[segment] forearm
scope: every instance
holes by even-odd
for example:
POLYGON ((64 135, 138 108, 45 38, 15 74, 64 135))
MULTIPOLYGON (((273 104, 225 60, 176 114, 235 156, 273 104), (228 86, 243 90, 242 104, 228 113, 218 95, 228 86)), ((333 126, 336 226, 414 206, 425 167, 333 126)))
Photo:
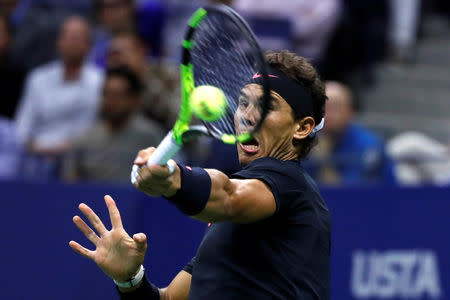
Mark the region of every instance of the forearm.
POLYGON ((215 169, 189 168, 180 165, 180 189, 176 191, 173 197, 166 198, 177 206, 180 211, 200 221, 211 223, 227 220, 238 223, 251 223, 268 217, 274 214, 276 209, 276 204, 272 193, 268 186, 262 181, 257 179, 231 179, 223 173, 215 169))
MULTIPOLYGON (((248 223, 258 221, 271 215, 275 212, 276 206, 272 192, 263 180, 253 179, 231 179, 223 173, 213 169, 193 168, 181 165, 176 166, 172 174, 167 166, 152 165, 141 169, 139 173, 140 178, 134 185, 149 196, 163 196, 183 213, 204 222, 215 222, 228 220, 239 223, 248 223)), ((150 148, 149 150, 142 150, 135 161, 137 165, 145 164, 154 149, 150 148)))
POLYGON ((234 187, 231 180, 223 173, 217 170, 212 169, 192 168, 179 165, 173 176, 176 177, 170 181, 179 183, 178 187, 171 185, 170 192, 165 195, 168 200, 177 206, 180 211, 194 218, 204 222, 216 222, 230 219, 232 211, 230 198, 234 191, 234 187), (173 195, 167 198, 167 194, 173 195))

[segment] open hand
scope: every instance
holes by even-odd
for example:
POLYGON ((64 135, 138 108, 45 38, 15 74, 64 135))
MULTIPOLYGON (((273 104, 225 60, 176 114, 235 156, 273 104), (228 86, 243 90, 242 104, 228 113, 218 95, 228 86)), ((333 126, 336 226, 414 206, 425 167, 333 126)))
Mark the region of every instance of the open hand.
POLYGON ((79 209, 85 216, 96 232, 91 229, 79 216, 74 216, 73 221, 83 234, 96 246, 96 250, 90 250, 73 241, 69 241, 69 246, 76 252, 81 255, 93 260, 101 269, 106 275, 120 282, 125 282, 134 276, 139 270, 141 264, 143 263, 147 247, 147 239, 144 233, 134 234, 132 238, 127 234, 123 227, 119 211, 114 201, 110 196, 106 195, 104 198, 109 212, 112 226, 111 230, 107 230, 101 220, 90 207, 83 203, 79 205, 79 209))

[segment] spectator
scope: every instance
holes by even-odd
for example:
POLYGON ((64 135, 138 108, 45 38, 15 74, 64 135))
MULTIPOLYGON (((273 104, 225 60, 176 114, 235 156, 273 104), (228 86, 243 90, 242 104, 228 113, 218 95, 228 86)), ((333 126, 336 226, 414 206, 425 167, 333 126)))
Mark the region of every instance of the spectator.
POLYGON ((123 182, 129 182, 131 166, 136 153, 140 149, 145 148, 149 145, 157 145, 163 137, 164 131, 159 124, 147 120, 137 115, 141 98, 142 86, 137 76, 130 69, 123 67, 116 67, 108 69, 103 90, 101 113, 102 118, 87 132, 75 142, 64 164, 64 176, 68 181, 85 180, 123 182))
MULTIPOLYGON (((24 144, 30 154, 34 156, 35 163, 27 164, 33 169, 32 165, 36 165, 37 170, 40 174, 40 178, 44 178, 40 170, 45 163, 49 177, 56 172, 57 162, 60 155, 66 151, 71 140, 82 132, 92 124, 97 113, 99 95, 102 83, 102 75, 100 71, 85 62, 85 57, 89 50, 90 44, 90 31, 88 23, 82 18, 73 16, 67 19, 62 27, 57 44, 61 59, 33 70, 27 79, 25 88, 16 117, 18 135, 20 142, 24 144)), ((28 170, 33 174, 34 170, 28 170)))
POLYGON ((90 0, 25 0, 21 1, 13 0, 3 0, 2 2, 9 3, 6 10, 15 33, 15 38, 12 46, 12 58, 15 63, 25 70, 28 71, 38 66, 56 59, 58 55, 57 50, 49 47, 49 45, 54 45, 57 39, 59 29, 66 18, 71 15, 79 15, 88 16, 91 7, 90 0))
POLYGON ((389 14, 389 9, 388 0, 372 0, 368 1, 352 0, 341 0, 342 6, 343 16, 334 32, 326 51, 324 60, 319 67, 321 75, 328 80, 332 80, 351 83, 358 90, 361 84, 373 84, 375 80, 374 68, 379 61, 384 58, 388 32, 389 14))
POLYGON ((385 147, 383 141, 373 133, 367 129, 357 124, 352 120, 354 116, 352 94, 349 88, 338 82, 326 82, 326 94, 329 99, 326 105, 325 122, 325 126, 319 140, 319 145, 313 153, 307 165, 311 170, 313 175, 319 182, 330 185, 345 184, 395 183, 394 175, 393 164, 387 156, 385 152, 385 147))
POLYGON ((163 41, 164 47, 163 55, 170 60, 179 62, 181 57, 180 56, 181 52, 180 50, 181 42, 183 39, 188 21, 193 13, 200 7, 202 7, 207 4, 222 4, 231 5, 232 0, 193 0, 189 1, 181 0, 165 0, 168 14, 163 31, 164 43, 163 41))
POLYGON ((12 179, 17 177, 20 164, 20 160, 22 151, 17 141, 17 138, 13 122, 7 119, 0 116, 0 179, 12 179))
POLYGON ((292 27, 294 42, 294 51, 303 56, 316 62, 321 60, 329 40, 340 17, 341 11, 341 2, 338 0, 321 0, 323 1, 309 0, 294 1, 288 0, 281 1, 263 0, 242 0, 234 2, 236 9, 247 16, 259 16, 270 20, 274 18, 286 18, 292 23, 292 27))
POLYGON ((421 133, 412 131, 402 133, 390 139, 387 145, 387 152, 397 161, 396 172, 396 176, 401 184, 410 185, 428 184, 445 185, 450 185, 450 150, 449 145, 445 145, 421 133))
POLYGON ((218 0, 193 0, 189 1, 179 0, 164 0, 167 7, 167 19, 163 31, 163 56, 167 59, 172 61, 179 62, 181 58, 180 53, 181 41, 183 40, 188 22, 193 13, 199 8, 209 4, 221 4, 232 5, 233 0, 224 1, 218 0))
POLYGON ((161 57, 162 38, 163 29, 166 23, 167 15, 167 9, 162 0, 143 0, 137 2, 136 7, 136 16, 135 16, 137 32, 148 48, 148 54, 150 54, 154 57, 161 57))
POLYGON ((413 62, 416 50, 416 44, 420 17, 421 1, 417 0, 389 0, 390 10, 390 34, 391 54, 396 61, 408 63, 413 62))
POLYGON ((156 60, 146 62, 145 47, 138 37, 134 33, 124 33, 120 33, 113 38, 108 50, 107 63, 108 67, 121 65, 125 65, 135 72, 146 85, 143 101, 143 109, 148 117, 157 121, 164 125, 167 130, 173 127, 174 122, 178 113, 180 94, 180 85, 179 72, 177 66, 156 60))
POLYGON ((161 2, 156 0, 141 2, 138 4, 133 0, 95 0, 95 10, 97 26, 94 32, 94 45, 90 54, 90 59, 100 66, 105 66, 105 59, 107 50, 112 37, 120 32, 135 32, 146 45, 148 52, 153 50, 153 54, 158 54, 160 50, 160 43, 162 28, 165 17, 165 11, 161 2))
POLYGON ((122 31, 135 31, 133 16, 134 16, 134 0, 95 0, 95 12, 96 26, 93 35, 93 46, 89 55, 90 60, 94 61, 99 66, 104 67, 106 54, 111 38, 116 33, 122 31))
POLYGON ((18 100, 19 100, 25 75, 18 66, 14 65, 11 59, 9 50, 12 38, 12 31, 6 16, 0 14, 0 83, 2 94, 0 102, 0 115, 6 116, 8 118, 12 118, 14 114, 18 100))

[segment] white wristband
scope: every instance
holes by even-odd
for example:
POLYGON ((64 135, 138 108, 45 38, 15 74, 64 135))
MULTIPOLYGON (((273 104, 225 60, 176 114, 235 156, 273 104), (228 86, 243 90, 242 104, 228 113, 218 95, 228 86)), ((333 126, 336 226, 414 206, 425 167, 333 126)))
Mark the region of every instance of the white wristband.
POLYGON ((144 268, 142 264, 137 274, 132 278, 128 280, 125 282, 121 282, 114 280, 114 283, 118 286, 124 288, 130 288, 136 286, 142 279, 143 278, 145 269, 144 268))

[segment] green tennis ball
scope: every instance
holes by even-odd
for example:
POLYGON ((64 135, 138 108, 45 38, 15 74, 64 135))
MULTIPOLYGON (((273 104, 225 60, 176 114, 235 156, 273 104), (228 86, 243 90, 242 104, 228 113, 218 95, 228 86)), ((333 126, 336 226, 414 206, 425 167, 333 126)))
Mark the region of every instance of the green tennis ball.
POLYGON ((222 90, 216 87, 209 85, 203 85, 197 87, 191 92, 190 97, 190 104, 192 112, 199 118, 205 121, 211 122, 219 119, 225 114, 227 105, 226 98, 222 90))

